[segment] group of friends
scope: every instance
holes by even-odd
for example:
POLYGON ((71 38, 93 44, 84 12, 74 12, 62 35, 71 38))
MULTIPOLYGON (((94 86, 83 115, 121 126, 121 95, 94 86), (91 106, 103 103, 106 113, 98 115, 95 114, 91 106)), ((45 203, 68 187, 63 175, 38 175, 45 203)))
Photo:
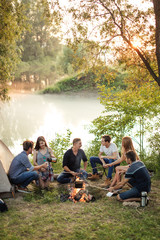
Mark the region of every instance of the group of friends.
MULTIPOLYGON (((116 144, 111 142, 111 137, 108 135, 103 135, 101 139, 101 144, 98 156, 94 156, 90 157, 90 162, 92 169, 92 174, 87 174, 87 158, 85 152, 81 149, 82 145, 82 142, 80 138, 73 139, 73 146, 64 153, 63 160, 63 172, 58 175, 57 180, 60 184, 73 183, 78 175, 83 180, 89 179, 90 180, 99 180, 100 176, 97 164, 101 164, 104 169, 108 169, 108 173, 105 181, 102 186, 111 192, 123 188, 123 186, 127 184, 130 188, 129 190, 123 191, 117 195, 117 199, 121 201, 129 201, 141 197, 141 192, 150 192, 151 186, 151 182, 149 173, 143 162, 140 159, 136 152, 131 138, 127 136, 122 138, 122 146, 121 153, 120 156, 116 144), (121 162, 126 162, 128 165, 120 165, 121 162), (112 180, 112 173, 115 168, 115 174, 112 180), (83 168, 81 168, 81 161, 83 161, 83 168)), ((35 147, 33 142, 28 140, 23 142, 23 151, 14 158, 10 166, 9 173, 9 180, 18 187, 18 191, 27 191, 27 186, 35 179, 36 184, 43 189, 48 189, 49 182, 54 180, 52 164, 50 162, 55 162, 56 158, 51 148, 49 148, 44 137, 40 136, 37 140, 35 147), (33 153, 33 166, 29 160, 28 155, 33 153)))

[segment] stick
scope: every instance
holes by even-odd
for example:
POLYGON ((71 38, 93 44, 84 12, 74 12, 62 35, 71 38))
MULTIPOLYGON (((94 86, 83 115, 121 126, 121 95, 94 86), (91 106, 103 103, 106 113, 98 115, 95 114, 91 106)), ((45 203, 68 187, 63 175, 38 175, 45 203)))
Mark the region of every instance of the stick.
POLYGON ((108 189, 95 186, 89 184, 88 183, 89 187, 91 187, 103 190, 108 191, 108 189))

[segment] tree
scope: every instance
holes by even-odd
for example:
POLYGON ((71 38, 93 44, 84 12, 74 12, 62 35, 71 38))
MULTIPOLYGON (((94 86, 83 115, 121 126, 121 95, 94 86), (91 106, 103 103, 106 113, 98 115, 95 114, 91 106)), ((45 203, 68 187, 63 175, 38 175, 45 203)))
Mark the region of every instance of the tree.
POLYGON ((156 0, 153 0, 154 10, 155 15, 156 27, 156 54, 158 66, 158 76, 159 74, 158 81, 158 85, 160 86, 159 82, 160 84, 160 1, 156 0))
POLYGON ((31 74, 32 75, 35 76, 35 79, 41 80, 53 78, 55 67, 55 63, 57 55, 61 48, 61 45, 59 41, 55 36, 57 30, 54 24, 54 18, 49 7, 49 2, 40 0, 33 1, 29 0, 22 0, 27 6, 25 14, 29 28, 25 30, 22 36, 21 40, 18 44, 22 47, 23 51, 22 52, 21 63, 18 67, 16 74, 16 79, 20 79, 21 75, 25 75, 28 81, 31 74))
MULTIPOLYGON (((132 49, 139 57, 141 66, 144 65, 158 85, 160 86, 160 71, 159 73, 160 65, 160 48, 159 33, 160 23, 159 13, 160 3, 158 0, 154 0, 152 5, 149 0, 143 1, 138 7, 133 1, 133 5, 130 0, 85 0, 81 1, 69 0, 68 11, 72 16, 74 26, 70 29, 74 30, 72 32, 73 46, 77 45, 81 42, 87 44, 89 49, 90 39, 94 38, 96 43, 99 42, 99 54, 107 52, 109 48, 116 49, 117 45, 122 51, 123 41, 126 45, 128 50, 132 49), (139 46, 134 43, 138 40, 141 45, 139 46), (154 22, 154 16, 156 19, 156 28, 154 22), (150 3, 149 7, 146 5, 142 5, 145 4, 150 3), (156 33, 156 42, 155 39, 155 31, 156 33), (143 6, 144 10, 143 11, 141 5, 143 6), (154 3, 154 11, 153 9, 153 5, 154 3)), ((116 53, 117 57, 119 54, 117 51, 116 53)), ((91 41, 92 47, 94 43, 91 41)))
POLYGON ((24 7, 22 3, 20 1, 16 0, 9 1, 1 0, 0 3, 0 100, 4 100, 7 99, 7 82, 13 80, 14 76, 14 72, 16 68, 16 66, 19 61, 19 59, 21 51, 20 47, 17 46, 17 42, 20 37, 23 30, 25 26, 25 18, 23 14, 24 12, 24 7))

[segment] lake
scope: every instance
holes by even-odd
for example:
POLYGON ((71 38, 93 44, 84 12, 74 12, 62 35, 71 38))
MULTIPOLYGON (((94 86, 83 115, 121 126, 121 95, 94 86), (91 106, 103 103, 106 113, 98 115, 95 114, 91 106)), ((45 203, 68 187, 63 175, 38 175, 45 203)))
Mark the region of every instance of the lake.
POLYGON ((88 133, 87 127, 95 118, 99 116, 104 109, 104 106, 100 104, 100 102, 95 94, 89 94, 85 95, 81 94, 65 95, 52 95, 46 94, 48 95, 28 94, 17 93, 11 95, 11 100, 5 103, 1 103, 0 108, 0 137, 3 142, 7 145, 14 155, 18 154, 22 149, 22 145, 23 141, 27 139, 31 140, 35 142, 38 136, 44 136, 47 142, 47 143, 54 138, 56 133, 63 134, 65 135, 67 133, 66 129, 70 129, 72 133, 71 140, 76 137, 80 137, 82 140, 83 148, 89 141, 93 139, 93 135, 88 133))

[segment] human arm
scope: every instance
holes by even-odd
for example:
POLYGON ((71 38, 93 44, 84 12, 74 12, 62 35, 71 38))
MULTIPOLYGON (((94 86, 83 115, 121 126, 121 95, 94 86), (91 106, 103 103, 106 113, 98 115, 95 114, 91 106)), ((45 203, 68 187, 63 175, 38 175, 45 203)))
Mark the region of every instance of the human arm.
POLYGON ((130 180, 128 178, 124 178, 123 180, 114 186, 109 188, 108 189, 109 192, 115 192, 113 191, 121 188, 130 180))
POLYGON ((102 156, 101 154, 101 158, 105 159, 103 158, 112 159, 117 159, 118 154, 117 150, 116 152, 113 152, 111 156, 106 155, 108 156, 102 156))
POLYGON ((106 164, 102 167, 106 168, 116 165, 120 163, 125 160, 125 156, 123 154, 122 157, 111 163, 107 164, 106 164))
POLYGON ((76 176, 78 173, 70 170, 67 166, 65 166, 63 167, 65 171, 73 175, 74 176, 76 176))
POLYGON ((42 168, 42 167, 46 169, 48 166, 48 164, 46 163, 44 163, 40 165, 37 164, 36 166, 33 166, 30 162, 27 155, 23 155, 23 157, 20 157, 22 158, 18 160, 22 162, 21 163, 26 167, 26 170, 31 171, 38 170, 42 168))
POLYGON ((86 155, 84 151, 82 150, 81 149, 83 162, 84 168, 83 168, 86 172, 86 169, 88 164, 86 155))
POLYGON ((104 160, 103 159, 103 155, 102 157, 103 152, 99 152, 98 156, 103 165, 105 165, 106 164, 104 160))
POLYGON ((86 160, 84 163, 84 170, 86 171, 87 166, 88 164, 86 160))
POLYGON ((73 162, 71 161, 72 157, 72 149, 70 149, 66 151, 63 157, 63 165, 64 171, 69 173, 73 175, 74 176, 78 175, 76 174, 78 173, 74 171, 76 170, 73 168, 73 162))
POLYGON ((45 170, 48 166, 47 162, 44 163, 40 165, 34 166, 32 167, 34 167, 32 171, 40 170, 44 171, 44 168, 45 170))
POLYGON ((34 148, 33 155, 33 164, 34 166, 38 166, 37 161, 37 152, 34 148))
POLYGON ((50 154, 51 158, 53 158, 51 162, 56 162, 57 159, 56 158, 51 148, 48 148, 48 150, 50 154))

